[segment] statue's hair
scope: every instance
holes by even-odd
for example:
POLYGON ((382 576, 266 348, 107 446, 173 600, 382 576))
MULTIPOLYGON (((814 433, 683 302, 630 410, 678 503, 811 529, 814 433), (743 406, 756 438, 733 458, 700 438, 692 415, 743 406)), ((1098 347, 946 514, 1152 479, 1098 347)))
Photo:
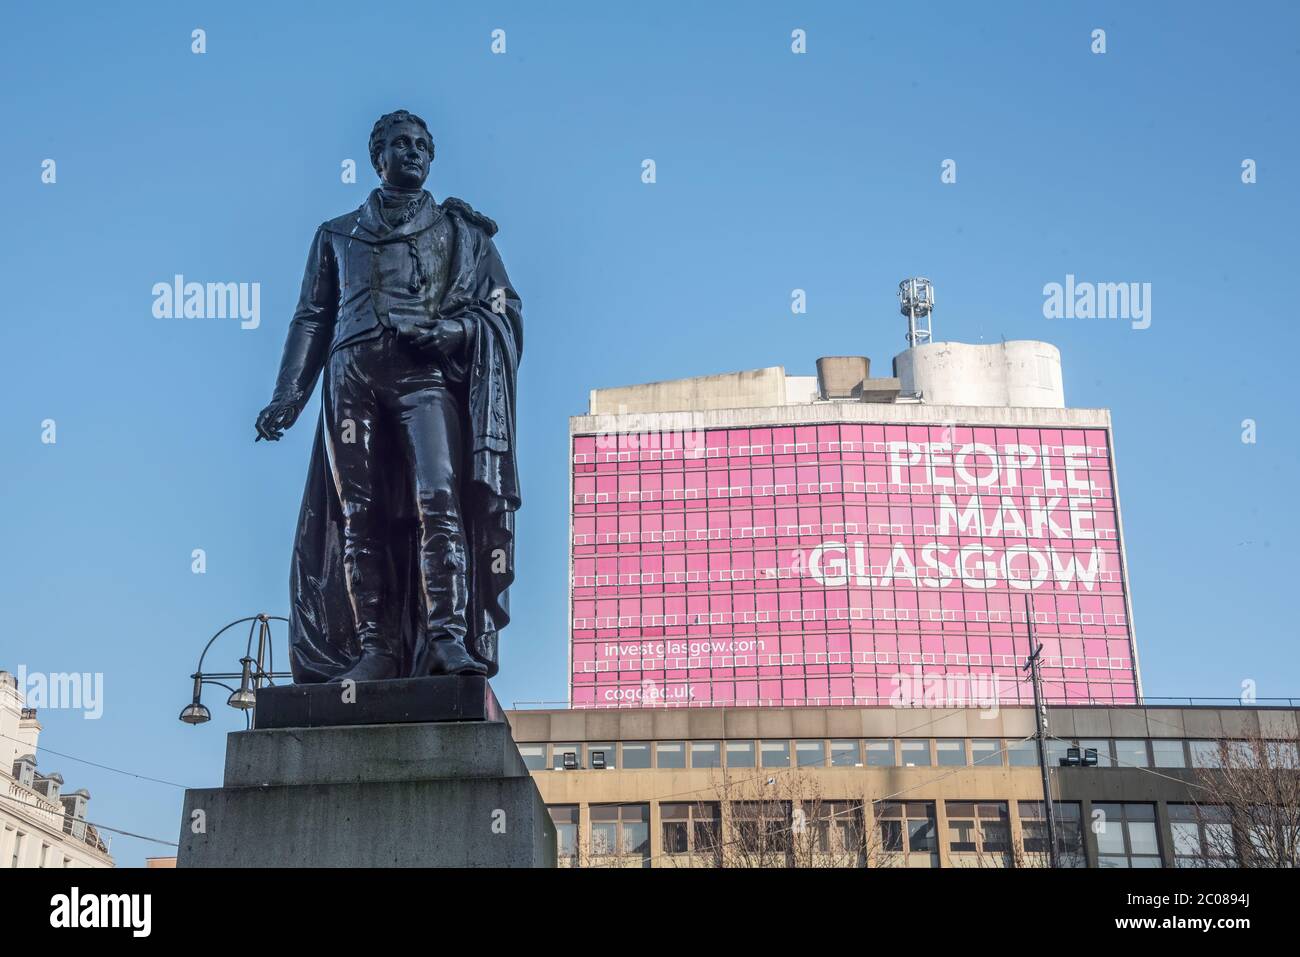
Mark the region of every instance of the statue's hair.
POLYGON ((434 146, 429 128, 422 118, 405 110, 398 110, 380 117, 372 129, 369 140, 369 149, 372 165, 379 174, 378 156, 385 146, 389 130, 395 125, 402 122, 409 122, 417 124, 425 130, 430 142, 430 160, 434 155, 434 146))

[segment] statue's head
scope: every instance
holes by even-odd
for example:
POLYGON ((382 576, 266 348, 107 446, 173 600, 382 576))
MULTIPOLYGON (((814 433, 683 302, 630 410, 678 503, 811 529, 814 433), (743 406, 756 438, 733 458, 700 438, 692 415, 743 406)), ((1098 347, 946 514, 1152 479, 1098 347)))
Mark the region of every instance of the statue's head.
POLYGON ((420 117, 403 109, 381 116, 372 129, 369 142, 369 147, 372 164, 381 179, 388 185, 414 189, 421 187, 427 177, 434 154, 434 145, 426 124, 420 117))

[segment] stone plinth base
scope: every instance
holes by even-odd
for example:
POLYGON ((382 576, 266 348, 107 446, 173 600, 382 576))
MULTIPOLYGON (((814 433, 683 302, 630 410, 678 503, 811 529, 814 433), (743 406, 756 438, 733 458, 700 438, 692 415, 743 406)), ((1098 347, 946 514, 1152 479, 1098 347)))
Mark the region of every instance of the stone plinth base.
POLYGON ((555 867, 557 832, 503 720, 471 721, 261 729, 229 734, 223 788, 186 790, 177 867, 555 867))
POLYGON ((256 692, 255 728, 262 729, 459 721, 502 721, 503 713, 485 677, 473 676, 428 676, 416 678, 353 682, 349 687, 339 683, 302 684, 265 687, 256 692))

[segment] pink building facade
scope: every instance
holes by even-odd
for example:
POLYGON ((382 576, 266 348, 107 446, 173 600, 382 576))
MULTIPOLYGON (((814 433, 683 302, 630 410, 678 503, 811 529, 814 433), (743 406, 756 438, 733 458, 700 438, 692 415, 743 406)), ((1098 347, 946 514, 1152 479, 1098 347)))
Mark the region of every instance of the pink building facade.
POLYGON ((1064 704, 1134 704, 1140 690, 1124 561, 1109 416, 1104 410, 996 409, 822 404, 720 413, 578 417, 571 430, 571 705, 576 708, 779 705, 989 706, 1033 701, 1023 666, 1030 651, 1029 618, 1041 648, 1047 700, 1064 704))

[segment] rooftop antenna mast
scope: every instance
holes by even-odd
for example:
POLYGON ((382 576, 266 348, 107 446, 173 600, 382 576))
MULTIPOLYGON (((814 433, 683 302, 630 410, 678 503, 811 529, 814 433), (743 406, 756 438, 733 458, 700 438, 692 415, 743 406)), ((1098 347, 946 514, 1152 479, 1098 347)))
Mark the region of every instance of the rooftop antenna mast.
POLYGON ((914 277, 900 281, 898 293, 901 314, 908 318, 908 328, 907 339, 911 348, 931 342, 932 337, 930 316, 934 306, 934 285, 925 277, 914 277))

